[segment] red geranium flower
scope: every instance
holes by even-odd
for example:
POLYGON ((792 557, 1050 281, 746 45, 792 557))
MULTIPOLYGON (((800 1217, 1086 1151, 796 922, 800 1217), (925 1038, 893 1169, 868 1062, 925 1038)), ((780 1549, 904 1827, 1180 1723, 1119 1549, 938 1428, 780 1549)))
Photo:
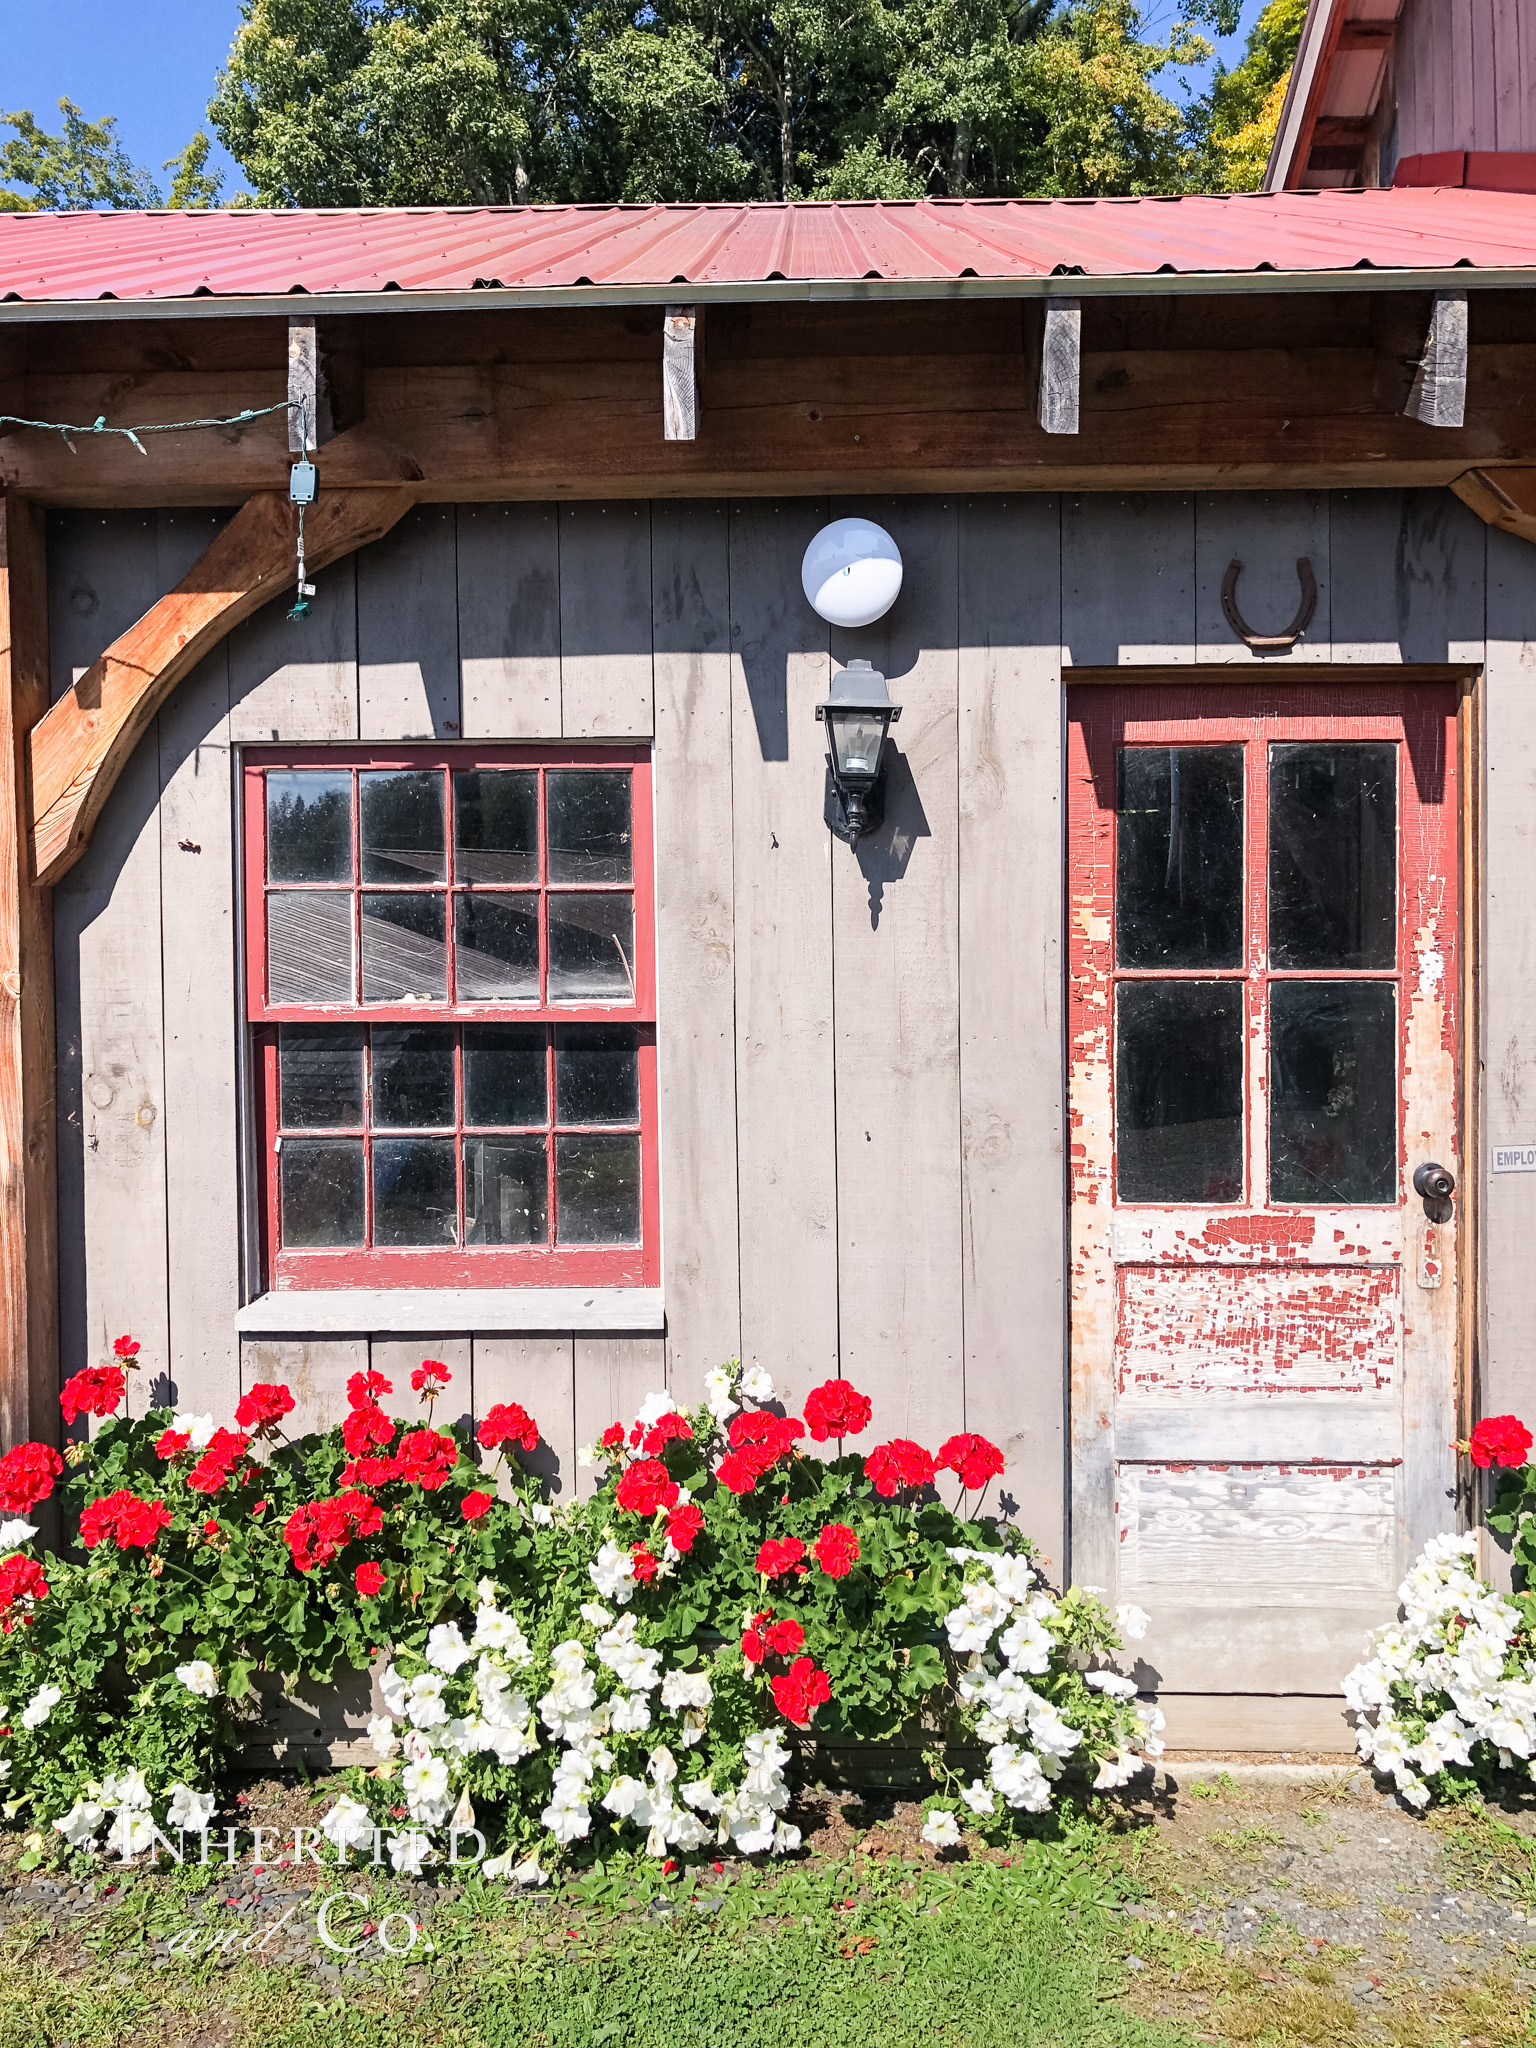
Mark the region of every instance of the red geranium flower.
POLYGON ((158 1456, 164 1461, 171 1461, 190 1448, 191 1442, 190 1432, 179 1432, 168 1427, 156 1441, 155 1449, 158 1456))
POLYGON ((391 1482, 400 1476, 398 1461, 391 1457, 364 1456, 357 1456, 342 1467, 337 1483, 343 1487, 377 1487, 391 1482))
POLYGON ((809 1656, 798 1656, 787 1673, 770 1679, 770 1686, 778 1711, 796 1726, 805 1727, 809 1725, 818 1706, 831 1698, 830 1680, 826 1672, 817 1667, 809 1656))
POLYGON ((743 1496, 751 1492, 762 1475, 763 1468, 753 1452, 728 1452, 721 1460, 716 1468, 716 1476, 721 1485, 734 1494, 743 1496))
POLYGON ((731 1449, 716 1468, 716 1476, 727 1489, 741 1496, 753 1490, 758 1480, 792 1449, 795 1439, 804 1434, 804 1423, 798 1418, 777 1416, 766 1410, 742 1411, 732 1419, 727 1430, 731 1449))
POLYGON ((293 1395, 284 1384, 259 1383, 252 1386, 238 1404, 235 1413, 235 1421, 241 1429, 257 1434, 266 1434, 275 1430, 285 1415, 292 1412, 296 1404, 293 1395))
POLYGON ((61 1390, 60 1403, 65 1422, 72 1425, 82 1413, 102 1417, 111 1416, 125 1398, 127 1384, 125 1371, 117 1366, 85 1367, 68 1379, 61 1390))
POLYGON ((380 1593, 386 1583, 386 1575, 382 1567, 376 1562, 367 1562, 358 1566, 354 1574, 355 1589, 362 1597, 375 1597, 380 1593))
POLYGON ((639 1459, 626 1468, 619 1481, 616 1494, 617 1505, 625 1511, 648 1515, 673 1507, 679 1499, 680 1489, 659 1458, 639 1459))
POLYGON ((451 1380, 452 1374, 442 1361, 427 1359, 411 1373, 410 1381, 411 1389, 430 1400, 440 1394, 451 1380))
POLYGON ((645 1543, 633 1544, 631 1553, 634 1577, 638 1583, 645 1584, 656 1575, 658 1561, 645 1543))
POLYGON ((741 1651, 746 1662, 753 1665, 761 1665, 767 1653, 765 1631, 772 1618, 771 1609, 753 1615, 744 1631, 741 1642, 741 1651))
POLYGON ((136 1359, 141 1349, 141 1344, 125 1332, 114 1340, 113 1351, 116 1358, 125 1362, 136 1359))
POLYGON ((846 1525, 836 1522, 825 1525, 814 1546, 814 1554, 823 1572, 835 1579, 846 1576, 860 1558, 860 1546, 854 1532, 846 1525))
POLYGON ((295 1567, 303 1573, 332 1562, 341 1548, 356 1538, 377 1533, 382 1525, 382 1509, 370 1496, 354 1491, 298 1508, 286 1519, 283 1534, 295 1567))
POLYGON ((235 1466, 250 1448, 251 1439, 245 1435, 222 1429, 216 1431, 197 1462, 186 1477, 190 1490, 211 1494, 221 1491, 234 1475, 235 1466))
POLYGON ((63 1459, 49 1444, 26 1442, 15 1446, 0 1459, 0 1510, 9 1515, 19 1515, 50 1496, 54 1480, 63 1472, 63 1459))
POLYGON ((804 1404, 804 1417, 811 1436, 817 1442, 859 1434, 868 1426, 872 1416, 872 1402, 844 1380, 834 1379, 811 1391, 804 1404))
POLYGON ((685 1554, 691 1550, 693 1543, 703 1526, 703 1512, 696 1504, 689 1502, 675 1507, 669 1511, 666 1523, 666 1540, 678 1554, 685 1554))
POLYGON ((402 1438, 396 1460, 398 1478, 419 1483, 426 1491, 435 1491, 447 1481, 457 1463, 458 1447, 452 1438, 428 1427, 406 1433, 402 1438))
POLYGON ((667 1442, 674 1440, 691 1440, 693 1435, 691 1425, 686 1416, 675 1412, 670 1412, 661 1416, 643 1437, 641 1446, 646 1456, 657 1457, 667 1442))
POLYGON ((364 1455, 372 1444, 387 1444, 394 1434, 396 1423, 375 1404, 360 1402, 351 1407, 341 1426, 343 1444, 349 1455, 355 1458, 364 1455))
POLYGON ((772 1578, 794 1570, 798 1566, 802 1569, 807 1547, 798 1539, 789 1537, 781 1539, 768 1539, 760 1547, 756 1561, 756 1570, 765 1577, 772 1578))
POLYGON ((1511 1415, 1484 1418, 1475 1426, 1467 1445, 1468 1453, 1476 1466, 1486 1469, 1494 1465, 1511 1468, 1525 1465, 1533 1442, 1532 1434, 1518 1418, 1511 1415))
POLYGON ((507 1403, 491 1406, 477 1430, 478 1441, 484 1448, 495 1448, 506 1443, 518 1443, 527 1453, 536 1450, 539 1440, 539 1430, 536 1421, 519 1403, 507 1403))
POLYGON ((350 1375, 347 1384, 347 1394, 349 1406, 356 1407, 374 1403, 379 1396, 393 1391, 393 1384, 384 1374, 371 1370, 350 1375))
POLYGON ((469 1522, 477 1520, 485 1515, 494 1504, 495 1496, 488 1492, 476 1490, 468 1493, 462 1498, 461 1511, 464 1519, 469 1522))
POLYGON ((604 1431, 600 1441, 602 1447, 611 1450, 622 1448, 624 1441, 624 1432, 622 1424, 614 1422, 604 1431))
POLYGON ((351 1525, 351 1535, 355 1538, 365 1537, 378 1533, 383 1527, 383 1511, 381 1505, 370 1494, 355 1490, 348 1490, 335 1496, 337 1505, 346 1511, 351 1525))
POLYGON ((793 1617, 773 1621, 766 1631, 763 1639, 766 1650, 776 1656, 793 1656, 803 1648, 805 1640, 805 1630, 793 1617))
POLYGON ((0 1611, 8 1611, 19 1601, 35 1602, 47 1597, 49 1589, 41 1567, 35 1560, 17 1552, 0 1564, 0 1611))
POLYGON ((220 1530, 220 1525, 216 1518, 210 1518, 203 1524, 203 1533, 210 1538, 217 1535, 220 1530))
POLYGON ((110 1535, 119 1548, 147 1548, 153 1544, 160 1529, 171 1524, 172 1518, 162 1501, 146 1502, 127 1490, 122 1489, 89 1503, 81 1515, 80 1538, 85 1547, 92 1548, 110 1535))
POLYGON ((954 1470, 966 1490, 984 1488, 992 1478, 1001 1476, 1004 1470, 1004 1458, 1000 1449, 982 1436, 968 1433, 953 1436, 941 1445, 935 1461, 938 1470, 954 1470))
POLYGON ((878 1494, 886 1498, 893 1497, 900 1489, 925 1486, 933 1481, 935 1469, 933 1459, 923 1448, 911 1440, 895 1439, 874 1449, 864 1461, 864 1470, 878 1494))

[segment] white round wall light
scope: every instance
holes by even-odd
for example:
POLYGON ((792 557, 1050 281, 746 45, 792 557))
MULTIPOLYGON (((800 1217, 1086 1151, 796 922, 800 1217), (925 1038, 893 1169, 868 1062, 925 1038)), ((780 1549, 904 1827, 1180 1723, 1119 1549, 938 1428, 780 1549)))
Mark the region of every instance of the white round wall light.
POLYGON ((802 564, 802 583, 806 598, 819 616, 832 624, 845 627, 865 627, 882 617, 894 603, 901 589, 903 570, 899 549, 890 534, 876 523, 856 516, 836 520, 817 533, 807 548, 802 564))

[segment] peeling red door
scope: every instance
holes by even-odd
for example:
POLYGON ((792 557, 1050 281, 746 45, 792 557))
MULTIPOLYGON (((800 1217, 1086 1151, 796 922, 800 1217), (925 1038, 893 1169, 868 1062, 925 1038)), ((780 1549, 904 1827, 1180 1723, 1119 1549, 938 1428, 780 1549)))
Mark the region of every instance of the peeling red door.
POLYGON ((1453 1204, 1430 1213, 1411 1185, 1418 1165, 1437 1160, 1460 1178, 1456 1125, 1457 882, 1455 692, 1441 686, 1076 687, 1069 695, 1073 1575, 1150 1611, 1144 1659, 1170 1691, 1330 1693, 1359 1652, 1361 1632, 1385 1619, 1411 1548, 1453 1524, 1457 1312, 1453 1204))

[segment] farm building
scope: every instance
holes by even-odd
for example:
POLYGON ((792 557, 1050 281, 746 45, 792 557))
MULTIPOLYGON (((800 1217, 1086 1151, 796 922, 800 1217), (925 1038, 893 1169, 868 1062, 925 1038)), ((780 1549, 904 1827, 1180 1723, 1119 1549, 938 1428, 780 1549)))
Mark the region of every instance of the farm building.
POLYGON ((226 1414, 244 1383, 286 1379, 308 1425, 333 1416, 356 1369, 445 1359, 469 1409, 516 1397, 538 1415, 556 1492, 580 1486, 576 1450, 662 1379, 682 1396, 736 1354, 792 1392, 839 1372, 875 1398, 884 1428, 925 1441, 963 1425, 1006 1447, 1006 1496, 1054 1569, 1150 1611, 1139 1671, 1181 1745, 1334 1748, 1348 1741, 1335 1688, 1418 1543, 1465 1518, 1452 1442, 1476 1413, 1529 1409, 1536 1386, 1536 888, 1536 196, 1467 169, 1493 150, 1476 129, 1419 148, 1395 99, 1395 163, 1460 148, 1461 177, 1381 188, 1382 150, 1330 167, 1326 68, 1370 47, 1376 121, 1405 17, 1355 1, 1312 10, 1328 30, 1266 194, 1172 199, 0 217, 0 1190, 5 1438, 56 1428, 58 1380, 136 1334, 153 1398, 226 1414), (885 529, 903 564, 899 597, 874 624, 828 625, 801 580, 812 537, 844 516, 885 529), (901 722, 872 715, 879 785, 860 784, 837 705, 881 682, 901 722), (292 466, 315 466, 299 574, 292 466))

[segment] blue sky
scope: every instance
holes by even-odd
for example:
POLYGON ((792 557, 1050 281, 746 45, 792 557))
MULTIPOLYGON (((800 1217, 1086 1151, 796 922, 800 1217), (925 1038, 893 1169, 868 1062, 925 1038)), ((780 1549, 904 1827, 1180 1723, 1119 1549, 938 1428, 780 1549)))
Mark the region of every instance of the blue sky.
MULTIPOLYGON (((239 20, 239 0, 0 0, 0 110, 28 109, 50 130, 56 126, 58 98, 68 96, 93 120, 112 113, 128 153, 164 187, 167 181, 161 168, 206 121, 206 102, 239 20)), ((1228 63, 1235 60, 1264 0, 1245 0, 1241 32, 1221 47, 1228 63)), ((1178 11, 1172 0, 1153 0, 1144 8, 1149 27, 1162 30, 1178 11)), ((215 143, 209 166, 224 173, 227 193, 241 182, 238 169, 215 143)))

